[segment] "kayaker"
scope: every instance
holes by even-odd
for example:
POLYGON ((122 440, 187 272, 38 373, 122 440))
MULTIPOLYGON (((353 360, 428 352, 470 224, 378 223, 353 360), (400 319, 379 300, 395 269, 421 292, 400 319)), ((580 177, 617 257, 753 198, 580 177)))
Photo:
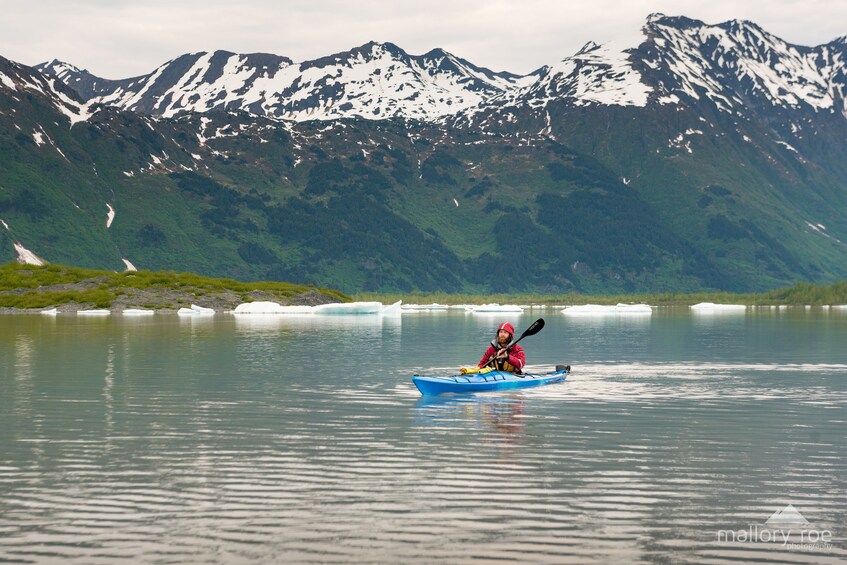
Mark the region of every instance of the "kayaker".
POLYGON ((517 374, 522 374, 522 369, 525 365, 525 353, 522 347, 518 344, 510 345, 513 339, 514 333, 514 328, 509 322, 504 322, 498 327, 496 336, 492 341, 478 364, 479 369, 491 363, 494 364, 497 370, 507 371, 517 374))

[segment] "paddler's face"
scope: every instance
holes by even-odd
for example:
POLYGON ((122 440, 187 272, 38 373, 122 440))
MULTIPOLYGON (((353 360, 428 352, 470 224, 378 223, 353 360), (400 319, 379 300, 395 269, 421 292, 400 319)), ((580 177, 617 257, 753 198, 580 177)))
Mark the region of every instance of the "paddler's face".
POLYGON ((509 342, 511 338, 511 334, 508 331, 504 330, 499 330, 498 333, 498 340, 501 344, 505 344, 509 342))

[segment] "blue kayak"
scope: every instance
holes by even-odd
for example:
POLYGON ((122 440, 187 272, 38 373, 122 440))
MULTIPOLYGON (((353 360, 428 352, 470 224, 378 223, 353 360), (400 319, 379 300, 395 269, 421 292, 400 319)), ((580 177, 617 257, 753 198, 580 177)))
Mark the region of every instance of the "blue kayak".
POLYGON ((412 381, 423 395, 436 395, 446 393, 467 393, 518 389, 545 385, 564 381, 570 372, 570 366, 557 366, 556 370, 550 373, 516 375, 510 372, 498 371, 491 371, 484 374, 473 374, 444 376, 443 377, 414 375, 412 381))

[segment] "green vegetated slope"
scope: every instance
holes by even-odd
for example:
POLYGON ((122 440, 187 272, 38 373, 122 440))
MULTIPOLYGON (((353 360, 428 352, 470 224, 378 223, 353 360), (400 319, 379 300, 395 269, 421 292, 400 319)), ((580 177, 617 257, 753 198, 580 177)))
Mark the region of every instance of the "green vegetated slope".
POLYGON ((735 116, 662 108, 573 108, 551 105, 551 136, 530 135, 539 117, 529 112, 512 124, 485 131, 445 124, 437 126, 401 120, 359 120, 290 124, 243 114, 207 114, 155 120, 107 108, 73 125, 37 94, 16 95, 0 91, 0 216, 10 228, 0 228, 0 261, 15 259, 15 241, 50 262, 121 271, 124 258, 140 269, 189 271, 244 280, 280 280, 339 288, 346 292, 397 291, 588 293, 673 292, 701 290, 759 291, 801 281, 830 281, 847 276, 847 228, 844 166, 832 163, 843 151, 842 127, 822 132, 834 140, 831 146, 816 138, 792 151, 780 144, 777 125, 766 127, 735 116), (111 227, 106 227, 107 204, 117 212, 111 227), (38 145, 32 132, 42 132, 49 141, 38 145))
POLYGON ((348 301, 349 297, 335 290, 274 281, 244 282, 231 279, 212 278, 184 272, 162 271, 138 271, 118 273, 107 271, 57 265, 36 266, 8 263, 0 266, 0 307, 7 308, 30 309, 61 305, 71 302, 103 308, 109 307, 119 296, 138 290, 154 291, 185 290, 198 297, 215 292, 228 291, 243 295, 244 301, 251 301, 247 295, 255 291, 266 293, 281 301, 311 292, 317 292, 335 301, 348 301))

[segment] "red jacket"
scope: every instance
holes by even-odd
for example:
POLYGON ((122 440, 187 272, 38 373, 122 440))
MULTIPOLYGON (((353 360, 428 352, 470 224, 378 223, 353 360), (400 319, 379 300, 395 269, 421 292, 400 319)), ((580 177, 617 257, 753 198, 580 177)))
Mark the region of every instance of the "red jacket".
MULTIPOLYGON (((525 365, 525 354, 523 348, 517 344, 510 348, 507 361, 515 368, 515 372, 520 373, 525 365)), ((491 345, 489 346, 478 364, 478 367, 484 367, 496 354, 498 350, 495 346, 496 342, 492 341, 491 345)))

